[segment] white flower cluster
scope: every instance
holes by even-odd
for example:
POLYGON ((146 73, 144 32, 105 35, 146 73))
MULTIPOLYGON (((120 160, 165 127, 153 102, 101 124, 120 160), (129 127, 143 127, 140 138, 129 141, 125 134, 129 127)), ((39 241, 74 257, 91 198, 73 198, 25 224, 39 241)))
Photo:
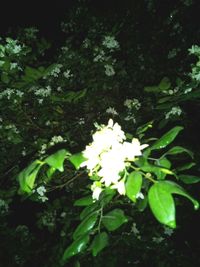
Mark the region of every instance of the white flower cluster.
POLYGON ((106 113, 111 114, 114 116, 115 115, 119 115, 117 111, 114 109, 116 108, 110 107, 106 109, 106 113))
POLYGON ((94 56, 93 61, 96 62, 103 62, 108 60, 110 58, 106 56, 105 51, 98 48, 95 48, 94 51, 94 56))
POLYGON ((47 189, 43 186, 41 186, 37 188, 36 191, 37 192, 39 196, 38 195, 38 199, 42 200, 42 202, 44 202, 48 200, 49 199, 45 196, 46 190, 47 189))
POLYGON ((58 77, 58 76, 61 71, 61 68, 64 66, 61 64, 56 64, 54 68, 53 67, 53 71, 52 69, 49 75, 54 77, 58 77))
POLYGON ((9 124, 4 127, 6 130, 11 130, 13 133, 18 134, 19 134, 19 130, 17 128, 14 124, 9 124))
POLYGON ((8 98, 6 99, 10 100, 12 96, 17 96, 21 98, 24 94, 22 91, 12 89, 8 88, 6 89, 1 93, 0 94, 0 99, 4 98, 8 98))
POLYGON ((134 114, 130 114, 128 115, 123 119, 127 121, 133 121, 131 122, 136 123, 136 119, 134 114))
POLYGON ((41 217, 41 222, 43 226, 46 226, 51 228, 55 226, 56 220, 56 211, 52 212, 45 211, 41 217))
POLYGON ((73 75, 70 70, 66 70, 63 74, 63 76, 67 79, 69 79, 73 77, 73 75))
POLYGON ((7 43, 5 47, 7 51, 11 54, 19 54, 22 50, 22 46, 18 44, 18 41, 16 40, 14 40, 10 38, 6 38, 6 41, 7 43))
POLYGON ((112 51, 115 49, 119 49, 119 47, 120 47, 118 42, 115 38, 114 36, 105 36, 103 42, 102 41, 103 46, 104 46, 112 51))
POLYGON ((100 181, 96 181, 92 186, 93 196, 94 199, 98 199, 100 194, 102 190, 102 186, 109 187, 117 189, 120 194, 125 194, 125 190, 124 179, 121 179, 121 175, 125 168, 130 164, 129 161, 134 161, 136 156, 141 156, 142 154, 141 150, 149 145, 141 145, 138 139, 134 138, 131 143, 126 141, 125 133, 121 130, 121 126, 117 123, 114 124, 112 119, 110 119, 107 126, 103 125, 93 134, 93 142, 87 146, 83 153, 84 156, 87 160, 81 164, 81 168, 82 167, 86 166, 89 171, 89 176, 96 175, 100 178, 100 181))
POLYGON ((50 86, 48 86, 45 88, 36 89, 34 93, 36 96, 43 97, 47 97, 51 95, 51 92, 52 90, 50 86))
POLYGON ((40 151, 38 152, 40 155, 44 155, 45 154, 47 149, 50 147, 55 146, 53 145, 60 143, 68 141, 66 140, 68 139, 64 139, 62 136, 58 135, 60 136, 53 136, 48 144, 42 144, 41 147, 40 151))
POLYGON ((182 111, 180 107, 178 106, 174 107, 172 107, 172 109, 168 112, 165 114, 165 119, 168 119, 172 116, 180 116, 182 113, 182 111))
POLYGON ((172 90, 173 89, 168 90, 164 90, 162 91, 163 93, 168 95, 172 95, 176 94, 179 90, 179 87, 178 86, 176 87, 172 90))
POLYGON ((66 142, 67 140, 63 138, 63 137, 59 135, 60 136, 53 136, 49 144, 51 146, 52 146, 58 143, 66 142))
POLYGON ((134 109, 139 110, 141 108, 141 104, 138 99, 134 98, 132 99, 126 99, 124 102, 124 106, 125 106, 129 109, 136 108, 134 109))
POLYGON ((104 65, 105 70, 105 74, 108 76, 112 76, 115 75, 115 71, 112 65, 111 65, 105 64, 107 65, 104 65))

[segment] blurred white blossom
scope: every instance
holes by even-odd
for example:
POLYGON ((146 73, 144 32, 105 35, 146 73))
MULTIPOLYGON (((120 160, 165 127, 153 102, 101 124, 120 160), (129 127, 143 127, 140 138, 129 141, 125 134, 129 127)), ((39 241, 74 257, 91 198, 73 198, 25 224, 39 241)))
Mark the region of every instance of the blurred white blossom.
POLYGON ((177 115, 175 116, 180 116, 182 113, 182 111, 180 107, 178 106, 174 107, 172 107, 172 109, 168 112, 165 114, 165 118, 168 119, 172 116, 177 115))

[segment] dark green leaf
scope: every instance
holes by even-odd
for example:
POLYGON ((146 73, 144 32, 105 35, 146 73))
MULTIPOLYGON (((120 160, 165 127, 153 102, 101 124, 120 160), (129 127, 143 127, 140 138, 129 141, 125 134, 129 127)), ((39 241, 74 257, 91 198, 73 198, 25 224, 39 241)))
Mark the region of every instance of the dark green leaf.
POLYGON ((93 199, 91 195, 90 195, 83 197, 79 199, 74 202, 74 206, 87 206, 93 203, 94 200, 93 199))
POLYGON ((91 205, 84 208, 80 214, 80 219, 83 220, 85 218, 90 214, 95 211, 96 211, 96 210, 98 207, 98 203, 96 202, 91 205))
POLYGON ((187 153, 192 159, 193 157, 193 152, 183 147, 179 146, 176 146, 170 149, 170 150, 165 153, 165 155, 173 155, 183 153, 187 153))
POLYGON ((194 165, 195 167, 196 163, 190 162, 191 163, 187 163, 177 168, 176 167, 176 171, 181 171, 191 169, 194 165))
POLYGON ((168 90, 170 88, 171 84, 170 80, 168 79, 170 78, 164 77, 159 84, 159 88, 163 91, 164 90, 168 90))
POLYGON ((85 235, 80 237, 72 243, 65 251, 62 257, 62 261, 61 261, 63 265, 69 258, 70 258, 75 255, 83 251, 86 247, 89 242, 89 235, 85 235))
POLYGON ((165 134, 152 145, 151 150, 161 149, 164 148, 172 142, 176 137, 181 130, 183 130, 183 127, 179 126, 177 126, 173 128, 165 134))
POLYGON ((111 211, 104 215, 102 220, 103 224, 106 228, 107 230, 112 231, 116 230, 117 229, 123 224, 128 221, 128 220, 124 214, 124 211, 120 209, 115 209, 111 211))
POLYGON ((180 175, 178 176, 180 180, 184 182, 186 184, 192 184, 200 182, 200 177, 199 177, 192 175, 180 175))
POLYGON ((98 212, 94 211, 96 212, 92 212, 94 213, 88 215, 78 226, 73 234, 73 238, 74 240, 87 233, 91 231, 93 228, 96 222, 98 216, 98 212))
POLYGON ((140 192, 142 184, 142 176, 140 172, 134 171, 130 173, 127 179, 127 181, 125 185, 126 189, 126 195, 134 202, 136 202, 137 196, 138 193, 140 192))
POLYGON ((92 254, 94 257, 97 256, 98 253, 105 248, 108 244, 108 236, 106 232, 102 232, 102 233, 97 234, 94 239, 91 245, 92 253, 92 254))

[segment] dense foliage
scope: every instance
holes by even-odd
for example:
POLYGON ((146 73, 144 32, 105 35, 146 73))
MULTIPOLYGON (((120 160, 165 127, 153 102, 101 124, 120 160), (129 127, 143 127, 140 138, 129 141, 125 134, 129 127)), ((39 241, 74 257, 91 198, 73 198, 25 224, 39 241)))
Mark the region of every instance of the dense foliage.
POLYGON ((121 6, 110 14, 106 9, 95 8, 90 1, 78 1, 67 14, 65 21, 61 23, 62 33, 66 40, 55 48, 41 36, 36 28, 23 28, 0 39, 0 138, 1 142, 0 183, 0 266, 36 266, 40 267, 73 266, 157 266, 161 267, 176 266, 186 267, 199 266, 199 240, 191 240, 199 231, 195 221, 199 219, 199 211, 194 212, 193 207, 198 210, 199 192, 198 184, 200 180, 199 168, 200 156, 198 142, 197 124, 199 120, 200 50, 199 41, 196 37, 200 31, 193 21, 189 23, 186 18, 198 9, 198 1, 180 0, 161 7, 159 1, 127 1, 125 6, 121 6))

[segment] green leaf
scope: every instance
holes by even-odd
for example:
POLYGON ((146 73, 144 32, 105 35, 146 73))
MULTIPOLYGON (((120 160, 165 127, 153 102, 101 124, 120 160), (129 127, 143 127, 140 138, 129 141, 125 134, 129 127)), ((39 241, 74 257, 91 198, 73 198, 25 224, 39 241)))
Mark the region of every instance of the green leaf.
POLYGON ((150 128, 152 128, 153 121, 154 120, 150 121, 144 124, 137 128, 136 134, 138 135, 144 133, 145 132, 150 128))
POLYGON ((90 214, 96 210, 97 210, 98 206, 97 202, 96 202, 91 205, 84 208, 80 214, 80 219, 82 220, 88 216, 90 214))
POLYGON ((83 153, 81 152, 76 154, 75 154, 70 157, 69 159, 70 161, 74 166, 77 170, 79 169, 81 164, 85 161, 87 160, 83 155, 83 153))
POLYGON ((113 231, 117 229, 123 224, 127 222, 128 220, 124 214, 124 211, 120 209, 114 209, 103 216, 102 220, 103 224, 106 228, 109 231, 113 231))
POLYGON ((27 193, 31 193, 33 188, 34 188, 34 185, 36 177, 40 169, 43 164, 43 163, 37 160, 33 162, 29 165, 29 166, 20 172, 18 176, 18 180, 20 184, 20 191, 23 192, 27 193))
POLYGON ((160 90, 164 91, 162 90, 167 90, 171 87, 171 83, 168 77, 164 77, 159 84, 159 85, 160 90))
POLYGON ((172 197, 172 194, 178 194, 183 196, 189 199, 193 204, 195 209, 199 209, 199 203, 186 192, 182 187, 175 183, 171 181, 159 181, 152 186, 149 191, 148 194, 149 203, 152 211, 157 220, 164 224, 169 226, 170 227, 175 228, 176 226, 175 213, 175 206, 174 201, 172 197))
POLYGON ((160 90, 159 86, 146 86, 145 88, 144 86, 144 91, 147 92, 151 92, 156 93, 160 91, 160 90))
POLYGON ((166 158, 164 157, 160 159, 159 158, 158 162, 155 163, 160 167, 162 168, 155 170, 155 172, 154 172, 159 180, 164 180, 166 176, 166 174, 172 174, 171 170, 169 170, 171 166, 171 162, 166 158))
POLYGON ((199 177, 192 175, 180 175, 178 176, 180 180, 186 184, 194 184, 200 182, 200 177, 199 177))
POLYGON ((91 195, 90 195, 83 197, 79 199, 74 202, 74 206, 88 206, 92 204, 94 200, 93 199, 91 195))
POLYGON ((191 163, 187 163, 177 168, 176 167, 176 171, 181 171, 190 169, 197 164, 193 162, 189 162, 191 163))
POLYGON ((94 257, 108 245, 108 236, 106 232, 102 232, 102 233, 97 234, 94 239, 91 245, 92 253, 92 254, 94 257))
POLYGON ((127 179, 127 181, 125 185, 126 189, 126 195, 134 202, 136 202, 137 196, 137 194, 141 191, 142 181, 143 181, 141 173, 136 171, 134 171, 130 173, 127 179))
POLYGON ((50 180, 50 179, 55 172, 57 170, 53 167, 49 167, 47 171, 47 176, 49 180, 50 180))
POLYGON ((72 243, 65 251, 62 257, 62 260, 61 261, 63 265, 68 259, 77 254, 85 250, 86 247, 89 242, 89 235, 85 235, 80 237, 72 243))
POLYGON ((98 216, 98 212, 94 211, 96 212, 92 212, 94 213, 88 215, 78 226, 73 234, 73 239, 75 240, 81 236, 91 231, 93 228, 96 222, 98 216))
POLYGON ((183 130, 183 127, 179 126, 177 126, 173 128, 165 134, 152 145, 151 150, 161 149, 164 148, 172 142, 176 137, 181 130, 183 130))
POLYGON ((194 209, 198 209, 199 208, 199 204, 198 201, 197 201, 192 197, 180 186, 174 182, 170 181, 164 181, 162 182, 164 185, 166 190, 172 194, 178 194, 183 196, 187 198, 193 203, 194 207, 194 209))
POLYGON ((183 147, 179 146, 176 146, 172 148, 165 153, 165 155, 174 155, 182 153, 187 153, 192 159, 193 157, 193 152, 183 147))
POLYGON ((168 226, 174 228, 176 227, 175 212, 175 206, 174 201, 170 193, 165 190, 166 189, 162 187, 162 184, 160 187, 160 182, 153 184, 148 193, 148 199, 150 207, 154 215, 159 222, 168 226))
POLYGON ((6 84, 8 84, 10 80, 8 75, 6 74, 8 73, 2 73, 1 76, 1 81, 6 84))
POLYGON ((63 165, 65 159, 66 153, 67 155, 67 150, 63 149, 60 150, 46 158, 44 161, 46 163, 50 166, 60 171, 61 172, 65 171, 64 170, 63 165))
POLYGON ((108 204, 109 202, 110 204, 110 202, 116 194, 116 190, 110 188, 106 188, 100 195, 99 200, 102 206, 104 206, 108 204))

